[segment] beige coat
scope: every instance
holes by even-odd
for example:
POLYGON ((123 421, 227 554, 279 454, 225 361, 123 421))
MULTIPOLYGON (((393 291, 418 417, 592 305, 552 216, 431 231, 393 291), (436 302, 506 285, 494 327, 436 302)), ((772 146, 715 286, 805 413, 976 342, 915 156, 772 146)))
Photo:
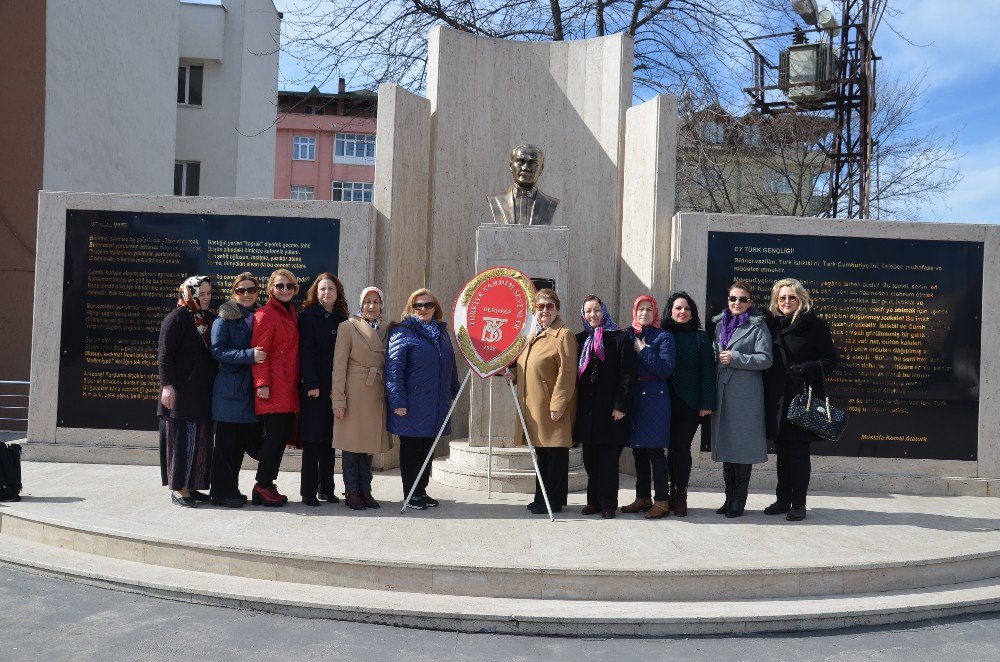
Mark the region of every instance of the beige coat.
MULTIPOLYGON (((572 427, 575 417, 576 397, 577 342, 574 335, 565 325, 560 317, 553 324, 539 335, 533 337, 518 359, 516 376, 518 397, 524 413, 526 426, 533 444, 540 447, 573 447, 572 427), (550 411, 560 411, 564 414, 557 423, 551 420, 550 411)), ((518 424, 517 429, 519 443, 524 444, 523 433, 518 424)))
POLYGON ((339 325, 333 362, 332 405, 334 409, 341 407, 346 409, 345 417, 334 424, 333 444, 335 448, 356 453, 372 454, 383 453, 391 448, 391 440, 386 428, 386 401, 384 381, 385 346, 387 326, 383 325, 376 332, 361 318, 353 317, 339 325))

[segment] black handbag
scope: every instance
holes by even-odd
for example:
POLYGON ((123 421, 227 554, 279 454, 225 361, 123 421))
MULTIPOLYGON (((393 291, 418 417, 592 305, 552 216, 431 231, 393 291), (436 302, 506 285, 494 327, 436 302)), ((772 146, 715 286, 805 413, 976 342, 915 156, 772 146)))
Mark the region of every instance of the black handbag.
MULTIPOLYGON (((831 405, 827 394, 822 400, 812 397, 812 386, 810 385, 801 393, 795 396, 790 403, 787 418, 789 422, 798 427, 808 431, 827 441, 837 441, 847 427, 848 419, 846 412, 839 408, 831 405)), ((824 395, 826 392, 825 377, 820 364, 820 371, 824 395)))
POLYGON ((21 478, 21 446, 17 444, 7 444, 0 441, 0 501, 21 501, 20 493, 22 489, 21 478))

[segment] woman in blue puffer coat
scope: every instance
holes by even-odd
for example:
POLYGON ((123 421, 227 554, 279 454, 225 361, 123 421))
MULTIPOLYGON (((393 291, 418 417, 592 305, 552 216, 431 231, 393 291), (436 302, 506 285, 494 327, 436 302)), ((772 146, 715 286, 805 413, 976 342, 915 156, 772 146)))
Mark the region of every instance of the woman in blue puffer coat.
POLYGON ((641 295, 633 303, 633 323, 625 332, 631 340, 637 355, 636 371, 638 382, 634 395, 629 445, 632 449, 636 472, 636 497, 634 502, 620 509, 626 513, 646 512, 645 519, 658 519, 668 514, 669 482, 665 449, 669 445, 671 412, 670 399, 667 380, 673 373, 675 362, 675 346, 673 336, 659 327, 659 316, 656 299, 649 295, 641 295), (654 488, 652 495, 650 488, 651 480, 654 488))
MULTIPOLYGON (((409 296, 401 322, 389 329, 385 367, 385 375, 388 404, 388 430, 400 438, 400 468, 404 497, 410 493, 422 465, 460 387, 457 374, 456 359, 438 299, 429 289, 418 289, 409 296)), ((429 465, 416 487, 408 506, 416 511, 440 505, 426 493, 430 470, 429 465)), ((450 434, 450 425, 442 434, 450 434)))
POLYGON ((212 404, 213 419, 216 423, 215 450, 213 454, 210 497, 213 504, 235 508, 242 507, 248 498, 239 491, 238 480, 245 450, 255 452, 261 437, 261 427, 254 409, 253 380, 250 367, 267 359, 261 347, 252 347, 252 331, 260 286, 253 274, 245 272, 237 276, 232 285, 232 298, 221 306, 211 331, 211 354, 221 365, 214 384, 212 404))

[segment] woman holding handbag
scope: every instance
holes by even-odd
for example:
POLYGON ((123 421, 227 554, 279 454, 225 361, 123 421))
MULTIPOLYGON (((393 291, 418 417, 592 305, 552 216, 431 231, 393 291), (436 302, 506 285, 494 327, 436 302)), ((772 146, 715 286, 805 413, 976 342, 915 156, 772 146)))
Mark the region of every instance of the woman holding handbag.
POLYGON ((776 501, 764 510, 767 515, 786 514, 787 521, 800 521, 806 518, 806 496, 811 471, 810 442, 819 438, 815 434, 788 421, 789 406, 793 398, 808 387, 812 387, 813 399, 826 397, 823 375, 834 368, 837 358, 829 325, 812 311, 811 297, 799 280, 787 278, 776 282, 772 289, 769 309, 772 315, 768 322, 773 344, 773 363, 765 373, 765 407, 767 438, 775 445, 777 464, 776 501))

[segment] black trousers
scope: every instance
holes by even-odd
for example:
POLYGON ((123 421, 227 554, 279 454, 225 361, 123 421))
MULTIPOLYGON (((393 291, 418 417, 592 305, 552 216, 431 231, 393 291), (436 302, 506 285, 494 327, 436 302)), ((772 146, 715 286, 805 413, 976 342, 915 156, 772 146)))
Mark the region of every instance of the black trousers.
MULTIPOLYGON (((400 471, 403 487, 403 498, 405 499, 417 479, 417 475, 433 444, 435 437, 416 437, 400 436, 400 471)), ((426 494, 426 490, 429 480, 432 464, 428 463, 427 469, 421 477, 414 492, 414 496, 422 496, 426 494)))
POLYGON ((335 452, 331 444, 322 443, 303 443, 301 472, 300 477, 300 496, 305 497, 315 497, 317 493, 326 495, 335 493, 334 479, 335 465, 335 452))
MULTIPOLYGON (((535 446, 540 473, 552 508, 561 508, 567 505, 568 483, 569 448, 544 448, 535 446)), ((545 505, 540 484, 536 476, 536 485, 534 503, 545 505)))
POLYGON ((256 473, 256 481, 263 486, 271 486, 277 477, 286 444, 297 414, 291 413, 277 413, 275 414, 265 414, 261 416, 264 428, 264 432, 258 455, 258 469, 256 473))
POLYGON ((674 420, 671 424, 670 439, 670 445, 667 452, 667 468, 670 480, 677 491, 687 490, 693 463, 691 449, 693 440, 701 423, 697 421, 678 421, 674 420))
POLYGON ((669 496, 669 483, 666 451, 662 448, 633 448, 632 452, 636 471, 636 498, 651 498, 650 485, 652 481, 656 501, 666 501, 669 496))
POLYGON ((587 492, 587 504, 607 508, 616 509, 618 505, 619 475, 619 461, 624 445, 620 444, 605 444, 583 443, 582 448, 583 462, 588 475, 587 492))
POLYGON ((260 440, 261 428, 260 423, 241 423, 217 422, 215 433, 215 448, 212 460, 211 485, 210 494, 213 498, 220 499, 239 495, 239 474, 246 448, 256 448, 260 440))
POLYGON ((777 469, 776 501, 789 503, 795 506, 805 506, 811 471, 810 442, 806 441, 789 441, 780 439, 775 442, 777 469))

